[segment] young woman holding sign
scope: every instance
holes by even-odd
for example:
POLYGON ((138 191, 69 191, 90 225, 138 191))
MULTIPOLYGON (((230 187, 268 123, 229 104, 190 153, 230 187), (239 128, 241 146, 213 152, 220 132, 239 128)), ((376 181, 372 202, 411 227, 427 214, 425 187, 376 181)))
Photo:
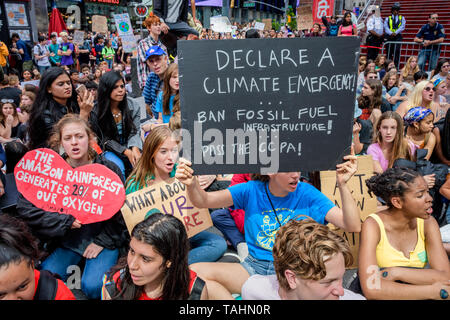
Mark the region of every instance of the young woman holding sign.
POLYGON ((403 168, 391 168, 382 174, 373 177, 366 182, 369 191, 382 198, 388 204, 388 209, 370 215, 363 224, 359 252, 359 271, 360 282, 364 295, 369 299, 432 299, 443 300, 448 299, 450 291, 450 264, 442 243, 438 224, 432 216, 432 198, 429 194, 427 184, 421 175, 414 170, 403 168), (428 262, 430 267, 425 269, 428 262))
MULTIPOLYGON (((64 281, 72 271, 67 267, 79 264, 82 258, 86 260, 81 282, 81 287, 84 293, 91 299, 96 299, 100 298, 103 274, 116 263, 119 255, 119 249, 125 246, 128 239, 125 225, 120 212, 108 220, 84 225, 72 215, 45 211, 36 207, 20 194, 17 205, 18 216, 28 224, 34 234, 44 243, 54 239, 53 245, 57 247, 41 265, 42 270, 48 270, 61 276, 64 281)), ((56 151, 63 147, 64 153, 63 157, 72 168, 76 168, 93 163, 104 165, 121 177, 120 171, 116 165, 106 160, 103 155, 99 155, 89 146, 94 138, 94 134, 85 121, 81 119, 76 115, 70 114, 63 117, 55 126, 54 134, 51 138, 51 144, 56 151)))
POLYGON ((17 219, 4 214, 0 215, 0 300, 75 300, 74 295, 61 280, 55 279, 52 275, 47 272, 41 272, 35 269, 35 264, 40 257, 40 253, 36 241, 24 223, 17 219))
POLYGON ((253 181, 233 186, 225 190, 210 192, 205 192, 200 186, 188 161, 184 159, 177 168, 176 177, 187 186, 188 195, 195 206, 210 208, 228 207, 232 205, 237 209, 245 209, 245 238, 248 245, 249 254, 241 264, 229 263, 202 263, 192 265, 192 269, 198 273, 201 277, 215 286, 214 294, 229 298, 231 293, 240 293, 243 283, 253 274, 269 275, 274 273, 272 249, 278 229, 292 219, 300 220, 309 217, 320 223, 331 223, 344 230, 351 232, 359 232, 361 225, 359 213, 347 184, 349 180, 357 170, 356 158, 352 147, 352 154, 344 157, 345 162, 336 166, 336 179, 342 201, 342 209, 337 208, 325 195, 307 183, 299 182, 300 176, 299 172, 278 173, 266 175, 256 175, 253 181))
POLYGON ((141 156, 142 144, 139 131, 140 125, 140 106, 131 99, 127 97, 124 80, 122 76, 119 72, 112 71, 106 73, 101 77, 98 89, 98 101, 90 117, 90 121, 102 147, 105 151, 106 159, 113 162, 120 168, 123 175, 126 178, 141 156))
POLYGON ((196 273, 188 268, 188 256, 189 244, 185 227, 180 220, 171 215, 166 215, 159 212, 152 214, 133 228, 129 247, 128 256, 123 258, 119 262, 104 279, 102 294, 102 300, 177 300, 208 300, 208 293, 204 281, 198 277, 196 273))
MULTIPOLYGON (((142 156, 125 184, 127 194, 131 193, 160 182, 167 181, 175 176, 179 151, 179 138, 166 126, 159 126, 151 130, 145 141, 142 156)), ((207 231, 202 231, 189 239, 191 246, 189 253, 189 264, 200 262, 213 262, 218 260, 225 252, 227 248, 226 241, 220 236, 207 231)))

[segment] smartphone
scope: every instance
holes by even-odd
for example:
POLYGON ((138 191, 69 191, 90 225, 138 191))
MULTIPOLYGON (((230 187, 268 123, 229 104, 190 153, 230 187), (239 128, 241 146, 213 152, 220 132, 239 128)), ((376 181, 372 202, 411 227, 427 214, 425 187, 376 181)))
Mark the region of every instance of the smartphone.
POLYGON ((78 94, 82 97, 84 97, 86 90, 87 90, 84 84, 80 84, 82 85, 78 86, 76 90, 78 94))

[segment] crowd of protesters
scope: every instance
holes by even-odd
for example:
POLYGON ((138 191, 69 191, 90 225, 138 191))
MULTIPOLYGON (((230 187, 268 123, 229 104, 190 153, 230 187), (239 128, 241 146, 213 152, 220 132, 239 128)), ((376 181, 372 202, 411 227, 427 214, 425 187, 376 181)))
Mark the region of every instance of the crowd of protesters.
POLYGON ((82 267, 81 283, 82 297, 90 299, 135 300, 218 299, 447 299, 450 291, 450 233, 447 212, 450 195, 450 99, 450 62, 439 58, 431 73, 424 72, 417 56, 410 56, 402 68, 387 56, 376 54, 374 60, 360 55, 357 95, 354 106, 353 139, 351 151, 336 168, 336 180, 342 203, 340 209, 298 172, 260 174, 234 174, 231 179, 221 175, 196 176, 189 162, 179 158, 180 137, 173 133, 181 127, 181 112, 188 112, 180 103, 176 42, 171 38, 203 41, 228 39, 357 36, 357 27, 349 11, 341 18, 323 17, 324 30, 318 23, 306 31, 290 30, 286 24, 279 30, 255 30, 255 23, 235 24, 231 32, 220 33, 204 27, 190 15, 182 27, 162 16, 151 13, 144 22, 149 34, 138 42, 136 55, 125 52, 120 37, 113 33, 104 35, 87 32, 82 43, 74 44, 72 34, 65 32, 39 35, 38 41, 32 48, 13 33, 11 46, 0 43, 1 82, 0 87, 0 160, 1 164, 0 197, 5 193, 5 174, 12 173, 19 159, 28 151, 38 148, 52 148, 73 168, 93 163, 105 166, 122 178, 127 195, 175 177, 186 186, 188 196, 195 206, 210 209, 215 231, 205 230, 189 238, 182 223, 172 216, 155 212, 128 232, 120 211, 107 221, 85 225, 72 216, 41 210, 20 194, 14 209, 0 215, 0 299, 49 300, 76 299, 65 283, 72 265, 82 267), (357 155, 372 155, 374 175, 366 184, 377 198, 378 208, 363 223, 347 182, 357 172, 357 155), (327 227, 328 222, 348 232, 361 232, 357 277, 350 287, 343 288, 344 272, 353 259, 347 242, 327 227), (132 58, 137 58, 136 75, 139 88, 132 88, 132 58), (129 96, 135 90, 142 91, 144 106, 129 96), (378 287, 370 284, 373 274, 378 276, 378 287), (145 107, 146 119, 140 116, 145 107))

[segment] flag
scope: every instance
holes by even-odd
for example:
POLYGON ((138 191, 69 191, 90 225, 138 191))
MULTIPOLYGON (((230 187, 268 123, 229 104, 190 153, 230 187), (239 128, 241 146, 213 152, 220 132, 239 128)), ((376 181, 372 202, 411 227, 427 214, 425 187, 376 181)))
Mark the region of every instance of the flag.
POLYGON ((52 1, 52 10, 50 18, 48 33, 48 34, 50 38, 51 32, 55 32, 59 35, 60 32, 67 30, 66 25, 61 14, 57 8, 56 5, 55 1, 52 1))

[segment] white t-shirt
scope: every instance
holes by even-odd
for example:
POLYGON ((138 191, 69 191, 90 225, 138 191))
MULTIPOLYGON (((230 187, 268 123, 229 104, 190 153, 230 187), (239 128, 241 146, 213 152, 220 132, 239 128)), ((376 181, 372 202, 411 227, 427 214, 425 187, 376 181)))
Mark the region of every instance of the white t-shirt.
MULTIPOLYGON (((34 51, 34 55, 42 56, 49 52, 47 45, 45 45, 37 44, 36 46, 35 44, 33 51, 34 51)), ((51 66, 48 56, 46 56, 41 59, 37 60, 36 59, 38 67, 39 66, 51 66)))
MULTIPOLYGON (((281 300, 281 299, 278 293, 279 286, 278 281, 276 275, 262 276, 264 275, 253 275, 246 281, 242 287, 241 291, 241 295, 243 300, 281 300)), ((349 290, 344 289, 344 295, 338 300, 367 300, 364 296, 355 293, 349 290)))

